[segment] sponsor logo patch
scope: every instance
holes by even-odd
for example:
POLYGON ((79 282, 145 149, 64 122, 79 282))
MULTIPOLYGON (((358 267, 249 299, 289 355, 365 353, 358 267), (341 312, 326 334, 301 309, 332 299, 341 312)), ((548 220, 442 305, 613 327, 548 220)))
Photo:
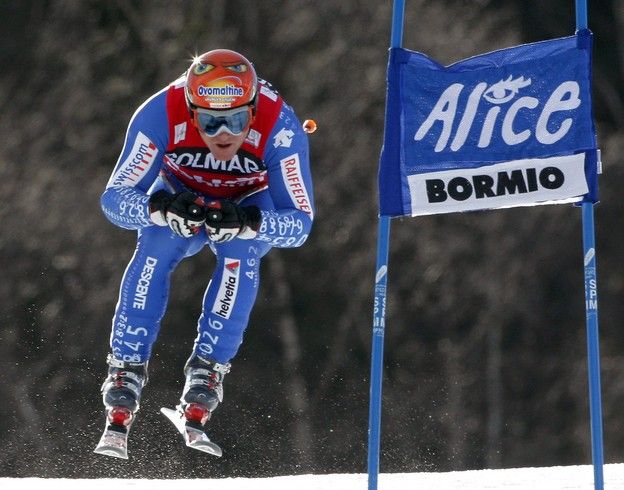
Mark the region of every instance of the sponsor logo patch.
POLYGON ((147 297, 155 266, 159 261, 155 258, 148 255, 142 270, 137 284, 133 301, 133 308, 144 310, 146 305, 147 297))
POLYGON ((215 96, 220 97, 227 97, 231 96, 238 97, 242 96, 244 92, 242 88, 232 85, 227 85, 219 87, 208 87, 201 85, 198 88, 198 95, 204 97, 211 97, 215 96))
POLYGON ((143 132, 138 132, 132 148, 128 156, 119 166, 112 176, 108 183, 107 187, 135 186, 149 170, 155 160, 158 150, 154 144, 143 132))
POLYGON ((177 151, 166 154, 164 159, 165 163, 173 168, 184 168, 218 172, 236 175, 254 174, 266 170, 266 166, 259 159, 249 158, 254 156, 250 153, 241 154, 237 153, 231 160, 217 160, 212 153, 207 150, 201 150, 193 151, 190 149, 178 149, 177 151))
POLYGON ((277 93, 270 89, 265 85, 262 85, 259 92, 273 101, 275 102, 276 101, 278 96, 277 93))
POLYGON ((237 98, 244 96, 244 90, 240 85, 241 81, 239 77, 233 76, 229 76, 214 80, 210 86, 200 85, 197 89, 197 95, 202 98, 208 103, 210 108, 230 108, 237 98))
POLYGON ((256 148, 259 148, 261 139, 261 133, 260 133, 256 130, 252 128, 249 132, 245 140, 245 143, 249 144, 256 148))
POLYGON ((240 275, 240 260, 228 258, 224 258, 224 265, 223 274, 215 302, 211 311, 215 314, 225 319, 229 319, 236 298, 239 285, 240 275))
POLYGON ((187 124, 188 123, 184 122, 183 123, 175 125, 174 130, 174 144, 176 144, 185 139, 186 135, 187 124))
POLYGON ((274 136, 274 147, 276 148, 281 147, 290 148, 292 143, 292 139, 295 133, 289 129, 283 128, 274 136))
POLYGON ((298 152, 281 160, 280 165, 283 178, 290 196, 294 203, 296 208, 305 212, 312 217, 313 212, 310 200, 306 189, 301 171, 298 152))

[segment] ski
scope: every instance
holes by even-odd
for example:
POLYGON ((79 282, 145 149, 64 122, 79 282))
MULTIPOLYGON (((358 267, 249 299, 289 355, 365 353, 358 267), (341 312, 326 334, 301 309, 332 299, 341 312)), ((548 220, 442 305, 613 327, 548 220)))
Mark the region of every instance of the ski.
POLYGON ((124 427, 120 427, 107 424, 100 440, 94 451, 95 453, 119 458, 128 459, 127 443, 128 441, 128 430, 124 427))
POLYGON ((179 406, 176 410, 163 407, 159 410, 170 420, 184 439, 186 446, 218 457, 222 457, 222 449, 216 444, 210 440, 201 423, 187 420, 179 406))
POLYGON ((107 412, 106 425, 103 433, 94 451, 95 453, 124 459, 128 459, 128 437, 131 424, 133 420, 133 414, 129 409, 122 407, 112 407, 107 412))

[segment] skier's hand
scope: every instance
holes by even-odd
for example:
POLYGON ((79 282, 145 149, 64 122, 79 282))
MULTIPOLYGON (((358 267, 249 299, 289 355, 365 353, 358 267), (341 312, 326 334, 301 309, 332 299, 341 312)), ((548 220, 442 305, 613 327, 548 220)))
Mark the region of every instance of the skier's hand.
POLYGON ((260 225, 261 215, 258 206, 240 206, 233 202, 228 200, 221 201, 211 201, 206 204, 206 227, 209 237, 213 242, 220 243, 228 241, 235 238, 248 239, 252 239, 256 237, 260 225))
POLYGON ((159 190, 152 195, 149 200, 150 217, 155 224, 161 226, 169 226, 177 235, 188 238, 198 233, 205 221, 206 216, 205 203, 201 197, 197 196, 191 192, 184 192, 172 194, 164 190, 159 190))

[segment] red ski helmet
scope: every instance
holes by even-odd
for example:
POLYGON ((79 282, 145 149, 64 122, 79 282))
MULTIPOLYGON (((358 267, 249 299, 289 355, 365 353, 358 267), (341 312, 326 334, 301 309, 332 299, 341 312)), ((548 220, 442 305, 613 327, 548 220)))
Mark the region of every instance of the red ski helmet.
POLYGON ((254 68, 250 61, 237 52, 225 49, 217 49, 205 53, 195 58, 187 72, 185 90, 187 103, 191 111, 197 108, 216 110, 230 109, 247 105, 253 105, 256 96, 257 86, 257 76, 254 68))

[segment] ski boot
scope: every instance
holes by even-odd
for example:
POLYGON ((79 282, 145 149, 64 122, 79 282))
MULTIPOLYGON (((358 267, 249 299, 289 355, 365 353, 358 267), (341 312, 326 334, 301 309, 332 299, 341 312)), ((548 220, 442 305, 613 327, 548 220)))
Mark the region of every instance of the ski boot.
POLYGON ((101 388, 106 414, 106 427, 99 443, 95 450, 96 453, 127 459, 127 443, 129 431, 135 415, 139 408, 139 404, 142 387, 147 383, 147 363, 135 363, 120 361, 109 355, 107 361, 109 366, 108 375, 101 388))
POLYGON ((184 369, 186 380, 181 399, 181 408, 188 421, 197 423, 202 426, 210 419, 211 414, 223 400, 223 381, 225 376, 230 370, 231 365, 218 363, 204 359, 194 354, 187 362, 184 369))
POLYGON ((222 449, 215 443, 211 441, 206 432, 204 426, 209 419, 212 413, 223 399, 223 378, 230 370, 230 364, 222 364, 203 359, 194 354, 187 362, 184 369, 186 381, 180 403, 175 410, 162 407, 161 411, 175 426, 184 439, 186 446, 218 457, 222 456, 222 449))

